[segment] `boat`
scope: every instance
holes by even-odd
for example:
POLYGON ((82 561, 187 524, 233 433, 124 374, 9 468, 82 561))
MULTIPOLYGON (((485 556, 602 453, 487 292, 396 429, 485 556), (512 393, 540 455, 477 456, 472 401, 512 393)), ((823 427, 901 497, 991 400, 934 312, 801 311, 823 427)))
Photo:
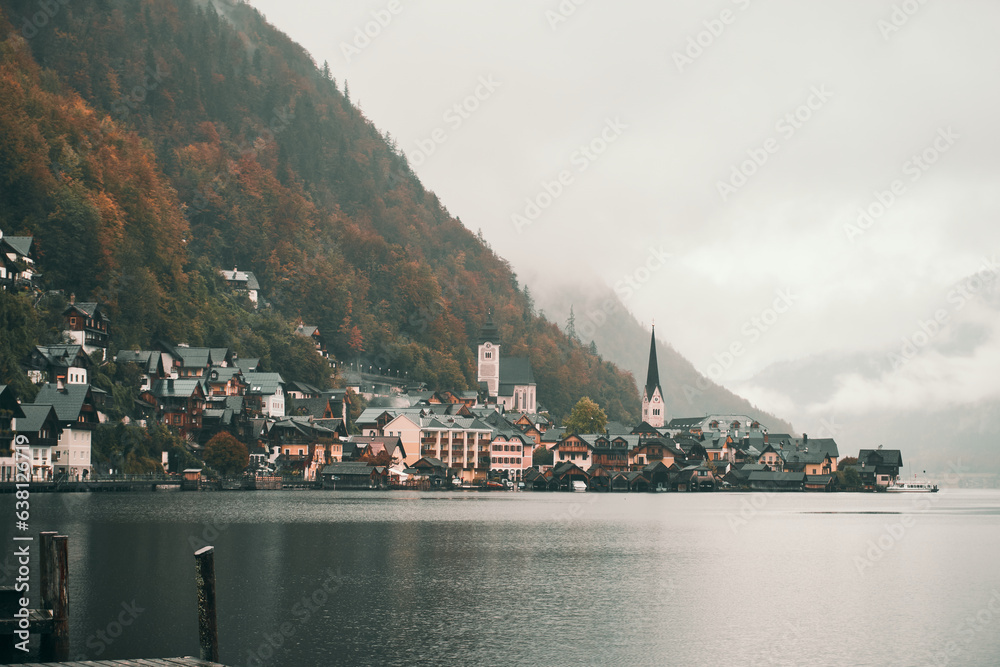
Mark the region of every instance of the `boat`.
POLYGON ((584 481, 576 480, 572 482, 571 490, 575 492, 587 492, 587 483, 584 481))
POLYGON ((886 489, 887 492, 894 493, 931 493, 938 492, 938 486, 929 482, 923 481, 902 481, 898 480, 893 484, 889 485, 886 489))

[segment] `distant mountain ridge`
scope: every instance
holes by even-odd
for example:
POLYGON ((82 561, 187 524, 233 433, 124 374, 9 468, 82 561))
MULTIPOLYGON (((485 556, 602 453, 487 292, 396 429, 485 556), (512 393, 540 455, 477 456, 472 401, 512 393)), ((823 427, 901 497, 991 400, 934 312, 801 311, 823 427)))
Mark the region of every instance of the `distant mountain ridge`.
MULTIPOLYGON (((538 302, 548 317, 559 323, 566 323, 573 308, 575 334, 585 346, 593 342, 602 357, 630 371, 640 389, 646 380, 650 334, 628 310, 611 288, 603 285, 574 283, 549 286, 538 302)), ((669 345, 657 339, 657 351, 661 388, 663 392, 667 418, 704 416, 715 413, 745 414, 758 420, 774 432, 796 433, 790 423, 758 408, 748 401, 705 377, 686 359, 669 345)))

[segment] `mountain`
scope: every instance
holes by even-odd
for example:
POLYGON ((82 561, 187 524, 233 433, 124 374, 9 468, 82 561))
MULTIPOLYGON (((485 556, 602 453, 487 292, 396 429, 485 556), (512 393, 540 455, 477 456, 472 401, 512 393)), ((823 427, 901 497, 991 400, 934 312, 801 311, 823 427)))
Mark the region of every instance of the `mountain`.
POLYGON ((45 5, 23 0, 0 0, 0 50, 0 230, 35 236, 43 286, 107 304, 113 320, 113 348, 145 347, 159 339, 233 348, 245 356, 261 356, 283 373, 308 381, 324 371, 290 332, 298 319, 320 328, 334 357, 403 371, 435 388, 467 389, 476 383, 472 341, 492 308, 508 354, 531 357, 540 399, 557 419, 568 413, 580 396, 590 395, 616 420, 635 420, 639 403, 633 378, 563 334, 556 325, 539 316, 510 266, 447 211, 434 194, 424 189, 390 136, 369 123, 324 65, 318 68, 305 51, 243 2, 175 0, 103 0, 45 5), (266 307, 257 312, 228 294, 217 271, 234 267, 255 272, 266 307))
MULTIPOLYGON (((556 322, 568 323, 572 307, 575 334, 586 346, 593 342, 602 357, 631 372, 638 382, 645 382, 649 352, 650 332, 638 322, 610 287, 598 283, 590 284, 576 283, 549 286, 537 297, 539 307, 556 322)), ((668 344, 657 339, 657 356, 661 386, 668 418, 701 416, 716 413, 746 414, 766 425, 770 431, 790 433, 794 432, 791 424, 753 405, 744 399, 700 374, 691 363, 668 344)))

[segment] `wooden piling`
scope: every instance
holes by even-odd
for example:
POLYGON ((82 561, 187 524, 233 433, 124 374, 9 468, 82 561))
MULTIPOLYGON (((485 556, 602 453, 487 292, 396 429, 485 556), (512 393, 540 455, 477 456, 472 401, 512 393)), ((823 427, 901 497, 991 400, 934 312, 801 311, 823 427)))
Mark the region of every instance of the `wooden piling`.
POLYGON ((61 661, 68 659, 69 649, 68 555, 68 537, 48 531, 39 534, 41 603, 42 609, 52 611, 53 630, 51 635, 43 635, 41 650, 43 659, 61 661))
POLYGON ((219 649, 216 606, 216 587, 214 565, 214 547, 207 546, 195 552, 196 568, 196 578, 198 601, 199 633, 200 659, 212 662, 219 662, 219 649))

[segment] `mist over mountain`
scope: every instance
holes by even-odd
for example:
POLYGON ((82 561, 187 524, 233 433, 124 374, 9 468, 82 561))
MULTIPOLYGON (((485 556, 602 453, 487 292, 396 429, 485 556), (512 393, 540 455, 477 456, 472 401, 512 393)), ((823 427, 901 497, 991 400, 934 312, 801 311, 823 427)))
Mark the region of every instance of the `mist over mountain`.
MULTIPOLYGON (((572 307, 576 335, 585 346, 594 343, 600 356, 631 372, 640 388, 646 377, 650 339, 649 325, 640 324, 613 290, 595 278, 556 285, 549 283, 536 293, 537 302, 548 318, 560 324, 565 331, 572 307)), ((700 416, 716 413, 745 414, 759 420, 774 432, 794 432, 792 425, 705 377, 686 359, 663 340, 657 339, 657 353, 660 376, 668 420, 677 417, 700 416)))

